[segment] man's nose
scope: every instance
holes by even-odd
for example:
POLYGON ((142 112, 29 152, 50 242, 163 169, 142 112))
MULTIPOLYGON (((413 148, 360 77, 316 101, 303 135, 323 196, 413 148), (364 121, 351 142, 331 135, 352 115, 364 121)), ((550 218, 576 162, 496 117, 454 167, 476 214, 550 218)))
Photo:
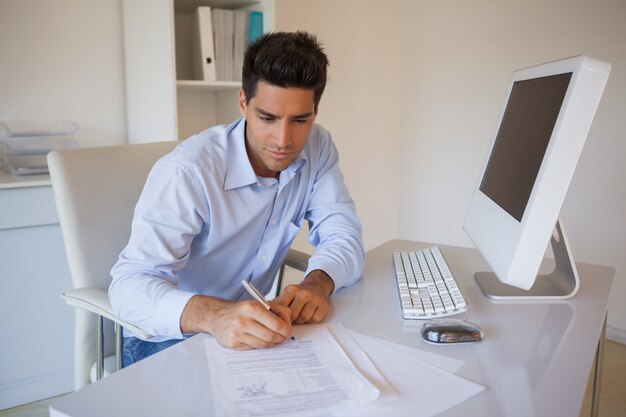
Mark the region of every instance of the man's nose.
POLYGON ((275 142, 278 147, 283 148, 288 146, 290 142, 290 126, 288 120, 281 120, 278 124, 278 130, 276 134, 275 142))

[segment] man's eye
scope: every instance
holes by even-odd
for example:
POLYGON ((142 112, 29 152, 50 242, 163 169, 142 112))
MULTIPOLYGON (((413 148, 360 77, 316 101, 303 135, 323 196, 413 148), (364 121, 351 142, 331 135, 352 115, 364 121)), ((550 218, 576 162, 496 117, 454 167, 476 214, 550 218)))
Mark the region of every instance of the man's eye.
POLYGON ((294 119, 295 123, 302 124, 303 124, 307 123, 308 119, 294 119))
POLYGON ((265 116, 259 116, 260 120, 264 122, 269 123, 274 121, 274 118, 265 116))

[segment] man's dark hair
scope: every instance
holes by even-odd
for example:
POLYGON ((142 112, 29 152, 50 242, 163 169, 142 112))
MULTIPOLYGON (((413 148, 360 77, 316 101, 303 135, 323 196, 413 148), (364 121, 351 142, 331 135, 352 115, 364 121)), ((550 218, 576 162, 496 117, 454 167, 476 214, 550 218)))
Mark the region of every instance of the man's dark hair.
POLYGON ((246 99, 246 105, 256 95, 258 82, 263 81, 273 86, 284 88, 294 87, 314 90, 314 103, 316 111, 325 87, 327 78, 328 59, 316 37, 306 32, 299 31, 297 32, 272 32, 264 34, 248 47, 245 53, 242 72, 242 86, 246 99))

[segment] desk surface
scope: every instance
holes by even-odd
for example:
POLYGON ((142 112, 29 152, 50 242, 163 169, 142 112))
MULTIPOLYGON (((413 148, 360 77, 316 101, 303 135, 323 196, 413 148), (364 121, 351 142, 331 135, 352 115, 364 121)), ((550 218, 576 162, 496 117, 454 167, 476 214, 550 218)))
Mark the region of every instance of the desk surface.
MULTIPOLYGON (((457 374, 487 387, 485 391, 445 412, 441 416, 578 416, 606 311, 614 270, 608 267, 577 263, 581 283, 579 293, 572 300, 545 302, 494 302, 485 298, 472 278, 475 272, 489 269, 477 250, 440 245, 441 249, 468 302, 469 308, 464 318, 479 324, 485 332, 485 339, 478 344, 435 346, 422 341, 418 332, 421 323, 401 320, 398 294, 393 281, 392 251, 424 247, 423 243, 395 240, 367 252, 363 278, 357 284, 339 291, 334 295, 328 321, 340 322, 347 328, 357 332, 466 361, 457 374)), ((135 416, 210 415, 212 404, 209 373, 203 343, 207 335, 198 335, 57 401, 50 409, 50 416, 135 416)))

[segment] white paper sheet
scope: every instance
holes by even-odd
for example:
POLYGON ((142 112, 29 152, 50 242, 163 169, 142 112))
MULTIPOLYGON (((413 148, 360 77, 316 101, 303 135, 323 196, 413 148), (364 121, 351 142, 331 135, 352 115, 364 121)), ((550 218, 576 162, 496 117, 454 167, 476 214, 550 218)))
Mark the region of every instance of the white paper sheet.
POLYGON ((331 323, 326 326, 330 332, 357 369, 379 390, 380 394, 378 400, 385 399, 396 399, 398 396, 398 392, 387 380, 383 374, 374 364, 364 351, 362 350, 353 337, 354 334, 346 329, 339 323, 331 323))
POLYGON ((384 340, 364 335, 348 330, 356 342, 360 345, 382 344, 388 349, 406 354, 414 358, 441 369, 455 374, 464 364, 464 362, 460 360, 414 348, 409 347, 384 340))
MULTIPOLYGON (((447 371, 429 364, 420 358, 424 358, 423 351, 410 352, 411 348, 394 346, 390 348, 389 342, 371 337, 367 337, 350 331, 361 348, 384 375, 386 379, 398 392, 397 401, 376 401, 370 404, 334 413, 333 416, 342 417, 390 416, 397 417, 428 417, 433 416, 461 403, 484 390, 483 386, 459 377, 447 371)), ((429 358, 442 363, 448 362, 439 358, 435 355, 429 358)))
POLYGON ((206 345, 216 410, 216 415, 228 417, 252 416, 318 416, 373 401, 378 397, 380 391, 359 372, 324 325, 309 325, 294 327, 295 339, 269 349, 238 351, 224 348, 214 339, 207 339, 206 345))

